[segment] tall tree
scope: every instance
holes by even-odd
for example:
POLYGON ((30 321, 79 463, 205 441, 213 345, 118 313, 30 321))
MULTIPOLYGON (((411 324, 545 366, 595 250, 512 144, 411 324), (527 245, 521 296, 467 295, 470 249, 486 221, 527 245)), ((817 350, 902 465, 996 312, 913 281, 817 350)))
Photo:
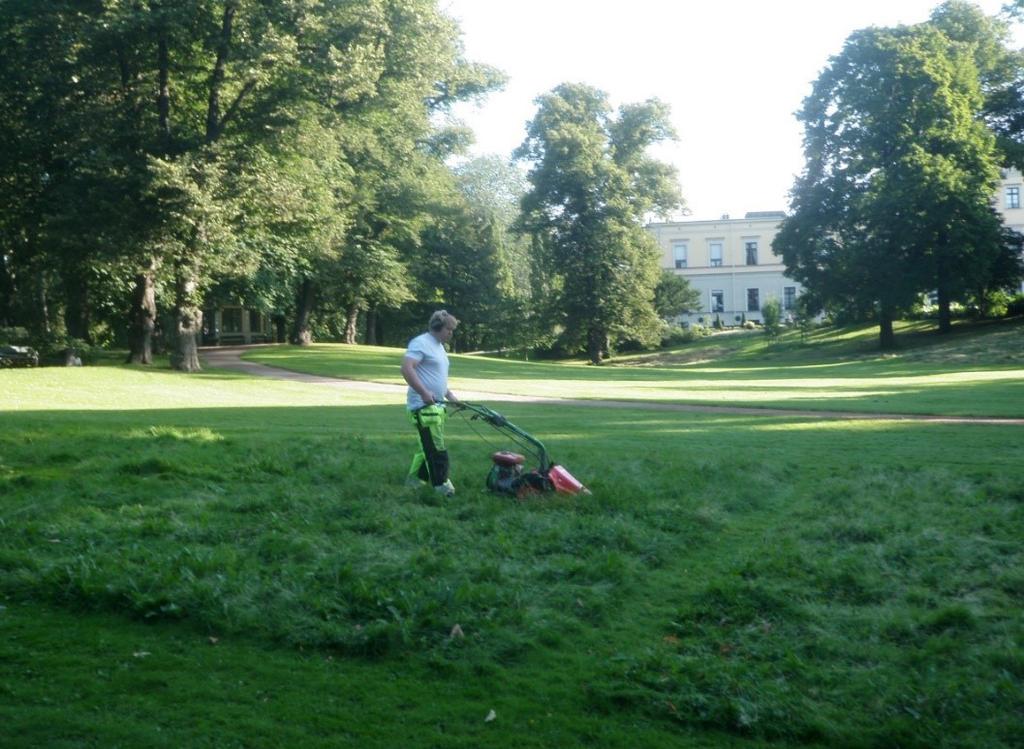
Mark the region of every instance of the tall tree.
POLYGON ((517 157, 532 162, 529 178, 531 189, 522 201, 522 227, 534 236, 552 280, 553 322, 563 327, 562 343, 571 350, 584 350, 595 365, 609 354, 613 340, 652 339, 659 327, 653 305, 654 290, 660 277, 656 244, 643 225, 644 217, 655 210, 665 214, 681 206, 682 201, 673 168, 648 156, 648 147, 674 136, 666 106, 657 100, 623 106, 614 114, 605 93, 581 84, 563 84, 538 99, 538 112, 529 125, 527 139, 517 151, 517 157))
POLYGON ((994 138, 977 116, 983 102, 977 68, 970 50, 953 42, 933 25, 856 31, 815 83, 798 116, 805 126, 806 167, 792 190, 792 212, 781 227, 773 245, 791 274, 826 304, 869 313, 879 322, 881 347, 894 346, 893 322, 922 292, 937 289, 944 304, 964 293, 964 268, 997 265, 979 260, 1008 252, 990 199, 999 175, 994 138))
POLYGON ((369 93, 339 107, 338 129, 344 157, 353 171, 351 202, 342 208, 350 218, 349 230, 336 246, 336 258, 309 269, 301 278, 297 300, 297 324, 293 340, 308 343, 316 305, 328 315, 339 305, 347 316, 343 339, 354 343, 359 312, 375 315, 378 309, 395 307, 410 298, 413 279, 408 262, 418 254, 419 234, 431 220, 438 171, 453 146, 463 142, 436 126, 434 121, 457 101, 483 95, 503 84, 504 76, 494 68, 465 61, 456 23, 438 10, 437 0, 389 0, 381 3, 386 30, 379 50, 384 63, 369 93))
POLYGON ((375 209, 376 197, 359 206, 352 204, 430 136, 431 114, 462 98, 481 94, 501 81, 495 70, 463 60, 456 24, 439 10, 437 0, 199 0, 90 3, 2 0, 0 123, 12 137, 0 147, 0 240, 3 244, 3 281, 20 299, 4 315, 31 318, 42 330, 50 326, 53 290, 64 292, 62 309, 70 327, 88 329, 90 296, 70 294, 104 264, 134 278, 132 357, 147 362, 161 289, 174 296, 176 367, 192 372, 199 367, 195 345, 205 288, 218 281, 270 293, 268 265, 286 269, 285 276, 312 293, 316 269, 345 257, 353 268, 399 267, 369 260, 357 241, 346 245, 343 234, 375 209), (358 142, 367 134, 387 145, 388 158, 359 166, 373 172, 357 186, 358 142), (329 153, 303 142, 305 132, 322 132, 334 150, 329 153), (313 167, 301 175, 293 167, 304 160, 313 167), (283 184, 297 187, 295 196, 274 188, 283 184), (258 191, 279 197, 275 203, 255 197, 258 191))

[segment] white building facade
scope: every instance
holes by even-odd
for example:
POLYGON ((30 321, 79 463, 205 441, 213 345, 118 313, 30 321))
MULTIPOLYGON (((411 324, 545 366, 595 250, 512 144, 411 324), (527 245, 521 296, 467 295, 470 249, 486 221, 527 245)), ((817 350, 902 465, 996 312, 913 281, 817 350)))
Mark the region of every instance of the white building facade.
POLYGON ((679 322, 711 325, 717 322, 725 326, 735 326, 747 321, 762 321, 761 309, 769 299, 777 299, 782 306, 784 316, 795 314, 796 300, 803 291, 801 285, 786 276, 782 259, 773 253, 771 245, 785 214, 781 211, 747 213, 743 219, 722 218, 718 220, 653 223, 646 227, 657 240, 662 252, 662 266, 682 276, 700 293, 701 309, 682 316, 679 322))
MULTIPOLYGON (((1024 178, 1017 168, 1003 169, 1000 190, 996 197, 996 208, 1002 215, 1004 224, 1010 228, 1024 234, 1024 195, 1024 178)), ((1020 291, 1024 293, 1024 281, 1022 281, 1020 291)))
MULTIPOLYGON (((701 295, 701 310, 681 316, 680 322, 712 325, 717 319, 723 326, 735 326, 747 320, 761 322, 761 308, 768 299, 775 298, 782 304, 783 316, 795 313, 795 302, 804 289, 800 284, 786 276, 782 259, 772 252, 771 244, 786 213, 778 211, 747 213, 743 219, 730 219, 652 223, 646 227, 656 239, 662 251, 662 266, 684 277, 701 295)), ((1024 234, 1024 175, 1016 168, 1003 169, 1000 188, 993 198, 1006 226, 1024 234)), ((1024 292, 1024 281, 1019 291, 1024 292)))

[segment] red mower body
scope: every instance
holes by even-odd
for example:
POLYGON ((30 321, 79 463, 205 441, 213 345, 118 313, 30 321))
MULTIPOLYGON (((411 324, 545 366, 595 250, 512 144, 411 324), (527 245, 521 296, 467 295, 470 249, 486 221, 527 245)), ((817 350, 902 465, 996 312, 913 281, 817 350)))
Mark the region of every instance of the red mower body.
POLYGON ((470 422, 479 418, 510 439, 537 461, 537 468, 526 470, 524 455, 507 450, 500 450, 491 454, 492 464, 486 479, 486 486, 493 492, 522 499, 532 496, 552 492, 568 495, 588 494, 592 493, 564 467, 551 461, 542 442, 510 422, 502 415, 480 404, 461 402, 458 406, 458 411, 471 414, 466 418, 470 422))
POLYGON ((590 494, 589 490, 566 470, 563 466, 557 465, 553 465, 549 470, 547 475, 556 492, 560 493, 573 495, 578 494, 590 494))

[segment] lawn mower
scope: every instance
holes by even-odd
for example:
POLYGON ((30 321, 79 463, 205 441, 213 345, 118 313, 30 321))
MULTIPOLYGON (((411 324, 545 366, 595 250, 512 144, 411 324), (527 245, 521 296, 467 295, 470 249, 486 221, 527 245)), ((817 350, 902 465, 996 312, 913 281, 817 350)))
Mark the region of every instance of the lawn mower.
MULTIPOLYGON (((543 443, 509 421, 501 414, 481 404, 461 402, 455 405, 454 413, 461 413, 472 428, 472 422, 484 421, 537 461, 537 467, 529 470, 524 467, 526 459, 523 454, 506 450, 499 450, 490 455, 493 463, 486 479, 486 486, 492 492, 521 499, 532 495, 553 492, 572 495, 591 493, 563 467, 552 462, 543 443)), ((484 441, 489 441, 481 434, 484 441)))

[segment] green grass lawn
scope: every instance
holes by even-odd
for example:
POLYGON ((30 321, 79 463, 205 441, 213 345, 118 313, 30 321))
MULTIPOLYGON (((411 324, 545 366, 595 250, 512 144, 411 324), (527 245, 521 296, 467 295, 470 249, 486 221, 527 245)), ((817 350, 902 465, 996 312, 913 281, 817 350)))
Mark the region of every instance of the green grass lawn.
MULTIPOLYGON (((717 335, 666 353, 627 357, 600 368, 577 363, 519 362, 473 356, 452 356, 452 389, 566 398, 629 400, 774 408, 962 416, 1024 417, 1024 320, 979 327, 944 338, 918 330, 921 325, 907 326, 900 339, 903 347, 895 353, 881 354, 876 350, 875 328, 819 330, 803 341, 795 330, 770 344, 759 330, 717 335)), ((401 383, 398 367, 402 351, 390 348, 322 344, 303 349, 285 346, 253 350, 245 358, 260 363, 322 375, 401 383)))
MULTIPOLYGON (((0 745, 7 747, 161 746, 554 747, 1016 747, 1024 714, 1024 442, 1017 426, 698 414, 507 403, 500 410, 546 442, 553 455, 593 490, 593 496, 509 502, 482 490, 491 446, 456 418, 449 429, 457 495, 449 501, 400 486, 415 442, 398 396, 260 380, 214 371, 192 376, 118 366, 0 372, 0 745)), ((475 365, 527 393, 538 382, 589 382, 600 394, 607 373, 640 377, 656 367, 611 369, 468 359, 453 364, 462 372, 475 365)), ((328 347, 309 358, 370 378, 395 352, 328 347)), ((888 362, 855 360, 863 376, 888 362)), ((951 390, 928 381, 940 407, 951 390)))

